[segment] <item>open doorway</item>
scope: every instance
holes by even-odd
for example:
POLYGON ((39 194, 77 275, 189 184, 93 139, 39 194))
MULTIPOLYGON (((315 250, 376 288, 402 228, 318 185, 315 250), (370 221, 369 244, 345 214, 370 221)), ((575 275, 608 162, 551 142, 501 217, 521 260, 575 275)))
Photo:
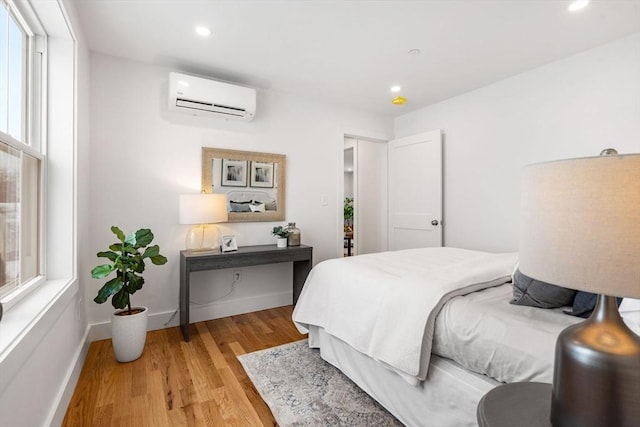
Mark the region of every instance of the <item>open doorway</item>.
POLYGON ((344 177, 342 233, 344 238, 343 255, 349 256, 385 251, 387 247, 387 154, 386 141, 375 140, 358 137, 344 137, 344 177))
POLYGON ((351 256, 355 255, 354 211, 354 196, 355 192, 354 175, 354 157, 355 145, 349 139, 345 139, 344 158, 344 189, 343 212, 344 247, 343 256, 351 256))

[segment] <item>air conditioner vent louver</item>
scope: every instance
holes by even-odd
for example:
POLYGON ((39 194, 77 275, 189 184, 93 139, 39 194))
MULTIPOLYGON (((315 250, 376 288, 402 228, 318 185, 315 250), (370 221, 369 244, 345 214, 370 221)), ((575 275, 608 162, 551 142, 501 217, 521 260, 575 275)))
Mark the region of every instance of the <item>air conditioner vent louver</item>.
POLYGON ((176 103, 176 107, 180 107, 184 108, 218 113, 244 117, 247 111, 244 108, 232 107, 229 106, 189 100, 185 99, 177 98, 176 103))
POLYGON ((239 86, 217 81, 171 72, 169 80, 169 109, 175 111, 193 115, 211 116, 220 118, 250 121, 254 117, 256 105, 256 93, 255 89, 239 86))

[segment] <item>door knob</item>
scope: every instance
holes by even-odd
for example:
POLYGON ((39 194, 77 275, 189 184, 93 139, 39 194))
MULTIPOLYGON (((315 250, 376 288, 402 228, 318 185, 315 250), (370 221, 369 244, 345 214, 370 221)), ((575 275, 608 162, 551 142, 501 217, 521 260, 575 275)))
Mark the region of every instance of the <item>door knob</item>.
POLYGON ((431 225, 436 226, 440 223, 439 222, 438 220, 432 220, 431 223, 431 225))

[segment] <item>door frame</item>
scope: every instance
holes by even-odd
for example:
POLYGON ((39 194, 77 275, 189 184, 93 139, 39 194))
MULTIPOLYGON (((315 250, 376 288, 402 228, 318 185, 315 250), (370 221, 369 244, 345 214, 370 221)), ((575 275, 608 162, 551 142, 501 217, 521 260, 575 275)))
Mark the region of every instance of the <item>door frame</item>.
MULTIPOLYGON (((338 169, 337 189, 336 219, 337 217, 336 238, 336 253, 338 257, 343 257, 344 249, 344 233, 343 229, 344 219, 343 205, 344 201, 344 151, 346 138, 351 138, 386 144, 392 137, 386 134, 374 131, 358 130, 346 130, 340 133, 341 139, 338 150, 336 150, 336 154, 338 169)), ((388 209, 383 209, 384 214, 382 219, 384 229, 383 236, 384 251, 388 246, 387 234, 386 231, 388 227, 388 217, 387 215, 388 209)), ((383 204, 387 206, 387 192, 385 189, 383 197, 383 204)), ((356 172, 356 160, 354 159, 354 175, 356 172)), ((357 198, 354 205, 354 210, 357 209, 357 198)), ((354 176, 354 186, 356 185, 357 180, 354 176)), ((354 199, 357 190, 354 188, 354 199)), ((386 170, 384 181, 386 186, 386 170)), ((354 227, 358 225, 356 224, 354 216, 354 227)), ((354 157, 357 154, 354 148, 354 157)))
MULTIPOLYGON (((343 146, 343 154, 347 149, 351 149, 353 153, 353 176, 352 178, 354 206, 354 216, 352 221, 354 230, 352 242, 353 246, 353 250, 357 255, 359 252, 358 241, 357 237, 359 226, 357 214, 359 210, 357 194, 358 196, 358 164, 357 160, 358 156, 358 146, 356 137, 345 136, 343 146), (347 138, 353 139, 353 144, 347 144, 347 138)), ((344 205, 345 192, 344 177, 344 171, 342 175, 343 179, 343 183, 342 190, 343 190, 342 205, 344 205)), ((343 211, 342 212, 342 217, 341 224, 344 224, 343 211)), ((343 245, 344 243, 344 233, 343 235, 343 245)), ((342 253, 344 256, 344 247, 342 253)))

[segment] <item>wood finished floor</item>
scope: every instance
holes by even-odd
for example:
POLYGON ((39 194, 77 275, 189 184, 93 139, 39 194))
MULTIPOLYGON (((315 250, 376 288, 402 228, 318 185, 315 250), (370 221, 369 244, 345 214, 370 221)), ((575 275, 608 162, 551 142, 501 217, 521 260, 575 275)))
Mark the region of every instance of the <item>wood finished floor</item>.
POLYGON ((83 369, 63 422, 64 426, 276 426, 276 422, 267 406, 261 398, 235 356, 296 341, 307 337, 298 333, 291 320, 293 306, 289 306, 192 324, 190 342, 185 343, 178 327, 149 332, 142 357, 131 363, 118 363, 113 356, 111 339, 91 343, 83 369))

